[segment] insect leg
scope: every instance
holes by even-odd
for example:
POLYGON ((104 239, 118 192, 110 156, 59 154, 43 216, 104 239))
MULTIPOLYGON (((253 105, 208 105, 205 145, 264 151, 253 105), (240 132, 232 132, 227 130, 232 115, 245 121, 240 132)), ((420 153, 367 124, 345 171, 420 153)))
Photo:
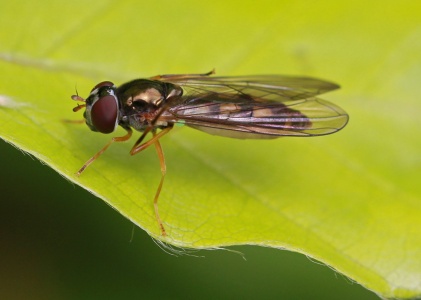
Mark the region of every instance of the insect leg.
POLYGON ((139 145, 141 141, 140 139, 137 141, 130 152, 131 155, 134 155, 150 146, 150 145, 154 144, 157 152, 160 163, 161 171, 161 177, 159 185, 155 194, 154 201, 154 208, 157 221, 160 228, 162 236, 166 236, 166 232, 159 214, 158 203, 159 196, 161 191, 166 173, 166 167, 164 154, 161 146, 159 142, 160 138, 171 130, 172 126, 164 129, 160 132, 157 135, 155 131, 152 131, 153 137, 149 140, 144 143, 139 145))
POLYGON ((200 74, 169 74, 153 76, 154 77, 148 78, 151 80, 175 80, 188 79, 192 79, 209 76, 213 74, 215 74, 215 69, 210 70, 212 71, 206 73, 200 74))
POLYGON ((63 123, 72 124, 83 124, 87 121, 83 120, 85 119, 77 120, 63 119, 61 120, 63 123))
POLYGON ((116 142, 121 142, 126 141, 130 138, 132 134, 132 130, 129 128, 124 128, 127 132, 127 134, 121 137, 113 137, 110 142, 105 145, 101 150, 88 160, 76 174, 78 176, 95 160, 113 143, 116 142))
MULTIPOLYGON (((154 208, 157 221, 161 230, 161 232, 162 236, 166 236, 166 232, 163 224, 159 214, 158 203, 159 196, 163 185, 165 174, 166 176, 166 166, 164 154, 160 143, 159 140, 156 140, 155 145, 156 150, 159 158, 161 170, 161 179, 154 198, 154 208)), ((155 135, 155 131, 154 133, 154 137, 155 135)))
POLYGON ((154 132, 153 131, 154 137, 144 143, 139 145, 139 144, 141 141, 141 139, 138 140, 132 148, 130 152, 131 155, 134 155, 141 151, 145 149, 154 143, 158 140, 164 135, 169 132, 172 128, 172 125, 171 127, 167 127, 157 134, 154 132))

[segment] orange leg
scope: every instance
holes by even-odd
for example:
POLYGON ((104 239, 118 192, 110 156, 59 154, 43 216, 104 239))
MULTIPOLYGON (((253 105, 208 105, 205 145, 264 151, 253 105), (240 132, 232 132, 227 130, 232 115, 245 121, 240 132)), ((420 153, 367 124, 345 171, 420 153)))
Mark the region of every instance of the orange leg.
POLYGON ((86 119, 76 120, 62 119, 61 121, 64 123, 71 124, 83 124, 87 121, 84 120, 86 119))
POLYGON ((156 140, 155 145, 156 150, 159 158, 161 171, 161 177, 159 185, 155 194, 154 201, 154 208, 157 221, 161 230, 162 236, 166 236, 166 232, 163 224, 159 214, 158 203, 158 199, 163 185, 165 174, 166 176, 166 166, 164 154, 160 143, 159 140, 156 140))
MULTIPOLYGON (((139 139, 132 148, 130 152, 131 155, 134 155, 150 146, 151 145, 153 144, 172 129, 172 125, 171 127, 167 127, 157 134, 153 131, 153 138, 152 138, 144 143, 142 144, 139 143, 143 140, 143 134, 139 139)), ((148 132, 152 131, 151 130, 151 129, 147 131, 148 132)))
POLYGON ((167 127, 157 134, 152 130, 153 136, 151 139, 144 143, 138 146, 142 139, 139 139, 135 144, 130 152, 131 155, 134 155, 150 146, 150 145, 154 144, 157 152, 160 163, 161 173, 161 177, 160 182, 155 194, 154 201, 154 208, 157 221, 160 228, 162 236, 166 236, 166 231, 159 214, 158 203, 159 196, 161 191, 166 173, 166 167, 164 154, 161 146, 159 140, 162 136, 169 132, 173 127, 167 127))
POLYGON ((215 70, 214 69, 209 72, 202 74, 173 74, 159 75, 148 78, 151 80, 163 80, 161 81, 170 80, 175 80, 192 79, 196 79, 202 77, 211 76, 209 75, 215 74, 215 70))
POLYGON ((123 142, 128 140, 132 135, 132 131, 130 128, 126 128, 124 129, 128 132, 127 133, 125 136, 119 137, 113 137, 109 143, 104 146, 101 150, 88 160, 76 174, 78 176, 94 161, 112 144, 115 142, 123 142))

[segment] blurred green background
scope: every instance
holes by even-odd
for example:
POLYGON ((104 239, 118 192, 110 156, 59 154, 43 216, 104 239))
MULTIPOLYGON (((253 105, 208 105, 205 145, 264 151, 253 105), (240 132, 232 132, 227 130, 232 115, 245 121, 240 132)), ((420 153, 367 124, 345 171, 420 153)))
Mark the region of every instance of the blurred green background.
POLYGON ((145 232, 137 228, 101 200, 57 175, 53 170, 0 140, 1 165, 0 174, 0 232, 1 245, 0 250, 0 299, 7 299, 219 299, 379 299, 376 295, 325 266, 312 261, 303 255, 275 249, 248 246, 228 248, 244 253, 245 261, 241 255, 224 250, 191 252, 197 257, 185 255, 174 257, 162 251, 145 232))

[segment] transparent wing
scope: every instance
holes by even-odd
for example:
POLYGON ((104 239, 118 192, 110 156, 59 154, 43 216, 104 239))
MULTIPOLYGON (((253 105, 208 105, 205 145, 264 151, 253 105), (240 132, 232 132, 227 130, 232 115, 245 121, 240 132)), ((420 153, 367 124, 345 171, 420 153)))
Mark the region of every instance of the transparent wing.
POLYGON ((162 114, 161 118, 171 122, 182 123, 202 131, 212 134, 237 138, 273 138, 281 136, 313 136, 330 134, 338 131, 345 126, 348 121, 348 115, 341 108, 330 102, 314 97, 304 99, 279 102, 272 101, 262 102, 260 97, 256 101, 253 95, 227 94, 212 93, 204 95, 196 93, 196 97, 187 96, 182 103, 171 107, 162 114))
POLYGON ((339 88, 336 84, 322 80, 306 77, 294 77, 275 75, 243 76, 235 77, 210 77, 211 72, 201 75, 164 75, 155 77, 154 79, 173 83, 183 88, 183 97, 170 104, 160 119, 171 122, 182 123, 194 128, 213 134, 237 138, 273 138, 281 136, 313 136, 331 134, 343 128, 348 123, 348 116, 344 110, 334 104, 316 97, 318 95, 339 88))
POLYGON ((337 84, 322 80, 308 77, 295 77, 276 75, 242 76, 232 77, 219 77, 187 75, 163 75, 158 78, 159 80, 171 82, 180 86, 189 94, 200 94, 212 92, 219 94, 237 94, 252 95, 256 100, 281 102, 283 101, 303 99, 316 96, 339 88, 337 84))

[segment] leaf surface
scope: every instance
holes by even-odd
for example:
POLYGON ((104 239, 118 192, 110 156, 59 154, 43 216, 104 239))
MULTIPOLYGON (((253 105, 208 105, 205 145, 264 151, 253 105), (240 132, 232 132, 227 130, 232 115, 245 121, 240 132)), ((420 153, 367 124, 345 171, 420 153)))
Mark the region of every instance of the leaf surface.
MULTIPOLYGON (((257 5, 252 1, 176 2, 96 1, 86 7, 86 2, 49 1, 48 5, 15 1, 3 5, 0 15, 0 40, 0 137, 44 162, 63 176, 97 195, 154 237, 176 246, 196 248, 209 248, 243 244, 253 244, 297 251, 323 262, 384 297, 407 298, 419 296, 421 291, 421 186, 419 182, 421 141, 419 80, 421 76, 421 14, 415 1, 397 3, 393 1, 344 3, 333 1, 263 1, 257 5), (98 82, 107 79, 119 84, 131 79, 169 73, 202 73, 215 67, 219 75, 272 74, 307 75, 335 81, 343 86, 341 90, 327 95, 327 99, 345 108, 350 115, 350 123, 342 132, 322 138, 287 138, 268 141, 235 140, 207 135, 189 128, 176 129, 162 140, 167 162, 168 173, 159 202, 161 216, 168 232, 168 238, 162 238, 155 220, 152 201, 160 177, 159 162, 152 148, 132 157, 128 154, 132 143, 114 144, 78 178, 74 174, 89 158, 108 142, 111 136, 91 132, 86 126, 64 123, 63 119, 81 119, 83 114, 71 112, 76 103, 69 98, 76 87, 82 97, 98 82)), ((125 134, 120 129, 115 136, 125 134)))

